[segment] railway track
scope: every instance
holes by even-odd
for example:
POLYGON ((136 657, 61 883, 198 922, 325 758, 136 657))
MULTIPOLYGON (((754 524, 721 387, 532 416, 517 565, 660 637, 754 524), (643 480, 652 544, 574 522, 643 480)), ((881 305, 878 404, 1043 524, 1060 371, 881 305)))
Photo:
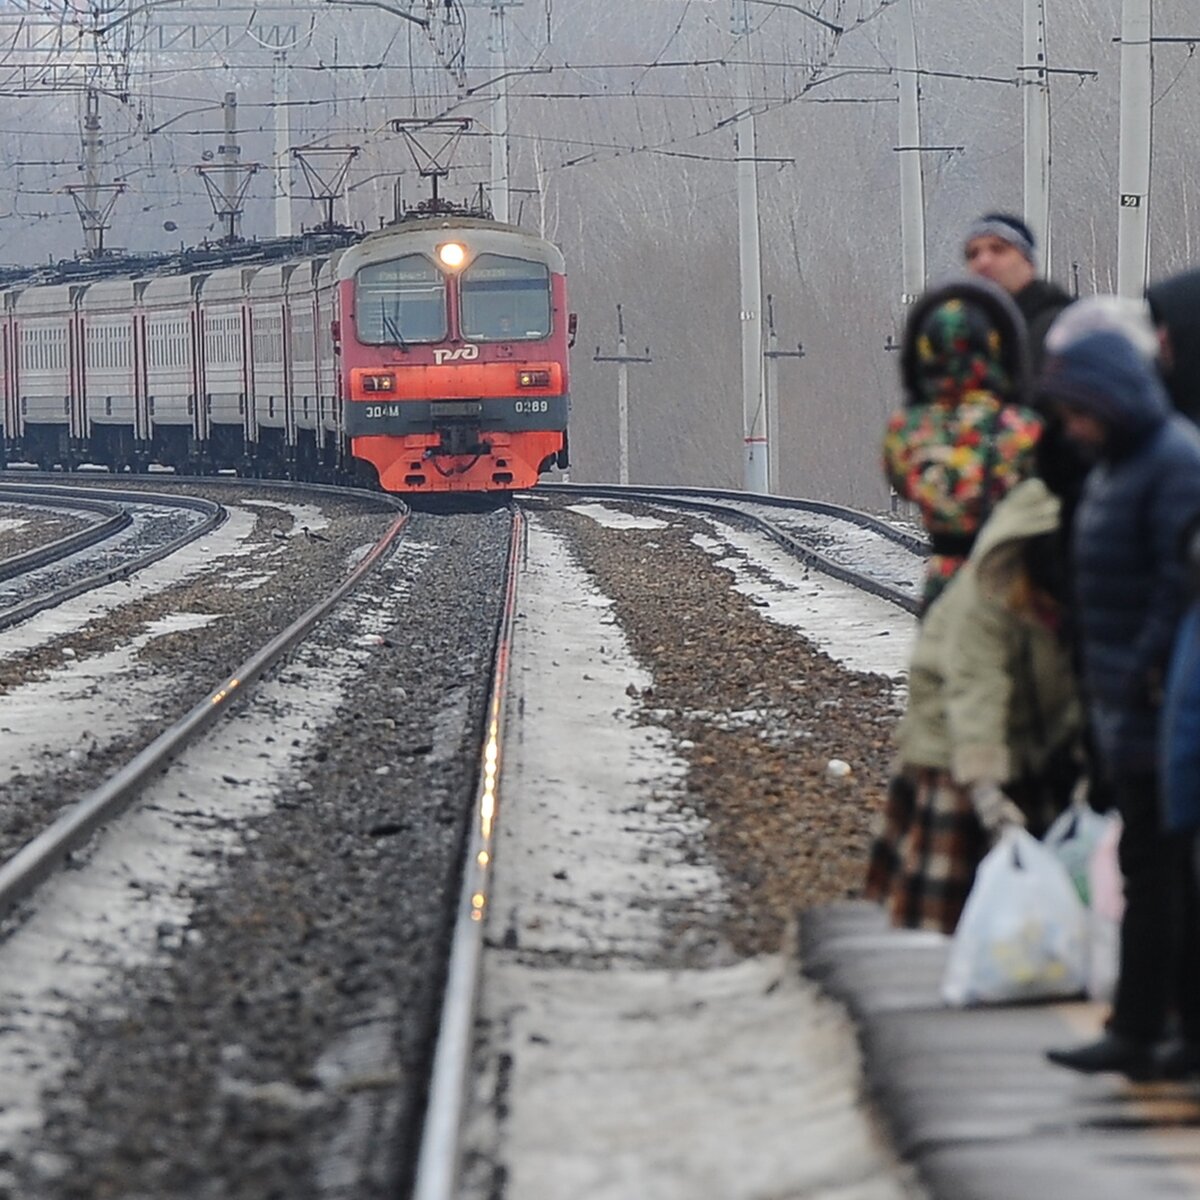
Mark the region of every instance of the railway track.
MULTIPOLYGON (((511 660, 516 578, 529 554, 519 539, 508 540, 506 513, 412 518, 403 556, 389 558, 388 578, 414 592, 401 611, 378 573, 323 622, 325 642, 300 645, 253 690, 243 686, 249 664, 206 695, 220 704, 241 694, 243 715, 216 721, 192 708, 183 716, 209 727, 168 772, 147 757, 149 816, 222 829, 241 846, 221 871, 230 879, 192 914, 160 921, 176 961, 167 980, 123 985, 135 1013, 87 1038, 70 1090, 90 1095, 89 1112, 114 1110, 112 1122, 91 1116, 89 1161, 69 1156, 77 1186, 138 1188, 183 1195, 192 1187, 185 1163, 201 1157, 228 1197, 257 1196, 283 1185, 295 1196, 324 1196, 316 1181, 339 1173, 360 1179, 356 1196, 373 1197, 379 1179, 408 1179, 421 1199, 459 1194, 465 1105, 472 1099, 479 965, 489 922, 492 842, 505 820, 496 786, 505 761, 503 675, 511 660), (191 1147, 165 1177, 115 1178, 139 1158, 139 1129, 153 1130, 175 1102, 167 1093, 116 1097, 122 1083, 176 1075, 162 1053, 189 1044, 186 1075, 209 1083, 178 1087, 178 1095, 228 1088, 225 1116, 200 1103, 194 1114, 176 1114, 157 1138, 191 1147), (276 755, 268 743, 302 745, 297 773, 291 784, 263 784, 276 798, 257 801, 274 813, 251 842, 239 832, 244 819, 200 796, 256 789, 253 760, 276 755), (273 710, 330 685, 320 682, 353 646, 339 676, 356 682, 340 714, 273 729, 273 710), (465 623, 456 613, 468 594, 488 609, 506 577, 506 603, 465 623), (357 1062, 368 1034, 379 1065, 368 1072, 313 1062, 357 1062), (502 524, 507 548, 502 559, 474 543, 485 527, 494 546, 502 524), (428 1112, 420 1123, 419 1081, 432 1066, 428 1112), (245 1046, 246 1066, 225 1063, 231 1036, 245 1046), (468 624, 476 630, 467 659, 453 646, 468 624), (346 1049, 324 1044, 338 1030, 356 1029, 346 1049), (359 615, 341 633, 337 613, 350 605, 359 615), (455 948, 448 968, 433 947, 443 939, 455 948), (325 1013, 319 1035, 305 1015, 312 1006, 325 1013), (400 1147, 397 1157, 382 1163, 378 1145, 400 1147), (163 1028, 149 1044, 129 1031, 163 1028), (281 1045, 271 1028, 290 1029, 290 1046, 281 1045), (238 984, 228 991, 230 964, 237 964, 238 984), (365 1008, 360 996, 376 997, 383 1009, 365 1008), (424 1059, 438 1029, 435 1063, 424 1059), (450 986, 443 1000, 438 987, 444 969, 450 986), (243 925, 246 912, 257 914, 254 930, 243 925), (308 933, 285 932, 299 918, 308 933), (203 750, 215 738, 230 749, 203 750), (229 1031, 237 1006, 240 1035, 229 1031), (494 666, 498 681, 483 699, 494 666), (349 928, 366 919, 371 932, 349 928)), ((65 851, 76 868, 98 861, 110 834, 87 840, 92 824, 113 821, 95 788, 84 803, 61 817, 59 832, 86 841, 86 850, 65 851)), ((45 863, 13 886, 0 874, 0 898, 36 915, 41 893, 21 904, 38 875, 55 891, 69 890, 80 872, 49 874, 65 852, 48 837, 45 863)), ((537 522, 589 524, 571 510, 577 502, 613 500, 588 489, 521 504, 537 522)), ((668 519, 670 497, 621 495, 620 500, 668 519)), ((84 1132, 68 1101, 55 1109, 55 1129, 84 1132)), ((533 735, 523 701, 513 734, 523 743, 533 735)), ((777 511, 773 524, 792 542, 802 538, 777 511)), ((735 508, 704 513, 745 527, 735 508)), ((58 1183, 42 1179, 39 1193, 56 1200, 58 1183)), ((139 893, 158 894, 164 882, 139 882, 139 893)), ((246 501, 229 499, 234 524, 246 501)))
MULTIPOLYGON (((112 772, 108 779, 77 802, 0 866, 0 921, 75 850, 84 845, 97 829, 114 819, 134 800, 146 783, 243 697, 244 691, 282 659, 370 572, 390 549, 409 518, 401 514, 340 584, 248 657, 221 682, 139 752, 112 772)), ((173 545, 185 544, 200 535, 195 532, 173 545)), ((165 556, 166 550, 152 552, 151 562, 165 556)))
POLYGON ((102 490, 50 484, 40 486, 0 484, 0 504, 56 510, 61 508, 103 514, 106 519, 68 536, 0 562, 0 579, 7 581, 5 596, 8 606, 0 610, 0 629, 8 628, 86 592, 126 578, 171 555, 212 530, 225 520, 225 508, 211 500, 180 495, 106 487, 102 490))
POLYGON ((915 613, 920 605, 914 587, 914 563, 928 555, 927 539, 883 519, 846 507, 824 502, 766 496, 747 497, 746 493, 716 489, 548 484, 537 492, 571 498, 635 502, 681 511, 702 513, 745 524, 766 535, 799 561, 821 573, 915 613), (865 546, 852 534, 864 534, 874 545, 865 550, 870 565, 860 565, 865 546), (814 527, 813 517, 822 522, 814 527))

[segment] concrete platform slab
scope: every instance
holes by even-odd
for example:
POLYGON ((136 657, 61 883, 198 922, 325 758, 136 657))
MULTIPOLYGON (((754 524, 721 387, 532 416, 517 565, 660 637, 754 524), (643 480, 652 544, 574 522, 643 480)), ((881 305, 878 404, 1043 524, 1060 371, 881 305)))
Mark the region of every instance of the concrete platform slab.
POLYGON ((1163 1197, 1200 1198, 1200 1084, 1134 1084, 1117 1075, 1081 1077, 1045 1061, 1046 1048, 1085 1040, 1099 1031, 1105 1010, 1098 1005, 1079 1002, 950 1010, 938 998, 949 940, 939 935, 890 930, 880 909, 868 903, 845 903, 806 913, 801 925, 801 957, 805 972, 848 1008, 858 1026, 870 1095, 889 1125, 898 1155, 915 1165, 932 1196, 946 1200, 1134 1200, 1163 1197))

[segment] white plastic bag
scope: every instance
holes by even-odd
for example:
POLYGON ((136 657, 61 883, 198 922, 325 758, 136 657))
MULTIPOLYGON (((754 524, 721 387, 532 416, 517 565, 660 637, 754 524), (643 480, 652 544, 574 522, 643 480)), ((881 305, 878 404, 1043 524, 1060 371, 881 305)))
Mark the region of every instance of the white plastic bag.
POLYGON ((1124 910, 1123 879, 1119 868, 1118 851, 1123 826, 1120 817, 1114 814, 1105 818, 1106 826, 1103 835, 1094 849, 1088 864, 1090 907, 1088 994, 1093 1000, 1112 1001, 1119 969, 1120 926, 1124 910))
POLYGON ((1011 826, 982 861, 951 944, 942 984, 942 998, 951 1007, 1082 995, 1087 985, 1088 947, 1087 913, 1067 872, 1055 855, 1025 830, 1011 826))
POLYGON ((1054 821, 1043 838, 1043 843, 1052 850, 1066 868, 1084 904, 1090 904, 1089 863, 1095 849, 1109 826, 1109 818, 1097 813, 1084 800, 1074 800, 1054 821))

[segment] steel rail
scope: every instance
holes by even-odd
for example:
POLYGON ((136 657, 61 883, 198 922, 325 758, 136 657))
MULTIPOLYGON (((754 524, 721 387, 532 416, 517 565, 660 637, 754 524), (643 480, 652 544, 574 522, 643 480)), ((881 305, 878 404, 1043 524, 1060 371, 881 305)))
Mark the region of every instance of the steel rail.
POLYGON ((790 553, 815 570, 891 603, 913 614, 919 613, 920 603, 918 597, 838 563, 807 546, 795 536, 764 518, 731 504, 761 503, 841 518, 860 527, 874 530, 895 543, 911 549, 913 543, 928 554, 928 544, 867 514, 821 502, 793 501, 742 492, 726 492, 692 488, 679 489, 637 486, 552 484, 539 486, 536 493, 549 492, 558 495, 615 499, 702 512, 744 522, 763 532, 790 553))
POLYGON ((503 608, 493 658, 490 696, 475 804, 468 834, 445 989, 411 1200, 453 1200, 457 1195, 463 1117, 466 1103, 486 917, 489 906, 495 827, 500 800, 499 779, 502 758, 506 692, 517 598, 518 562, 527 530, 522 513, 514 508, 503 608))
POLYGON ((105 519, 25 552, 0 560, 0 582, 51 564, 108 539, 131 525, 133 519, 128 509, 114 502, 79 497, 49 498, 44 491, 17 487, 0 482, 0 504, 17 506, 47 508, 57 505, 62 508, 103 514, 105 519))
POLYGON ((148 780, 232 706, 254 682, 305 637, 310 630, 373 569, 393 545, 411 515, 407 511, 398 516, 388 530, 334 591, 317 603, 242 664, 208 696, 150 743, 105 783, 76 804, 17 851, 15 855, 0 867, 0 917, 4 916, 49 876, 71 851, 81 846, 97 829, 125 810, 148 780))
POLYGON ((531 495, 545 492, 567 494, 582 492, 607 495, 611 498, 629 497, 631 493, 664 499, 680 497, 705 501, 724 501, 773 507, 834 517, 871 531, 919 555, 926 556, 931 551, 928 539, 919 534, 908 532, 874 515, 833 503, 732 490, 651 485, 602 485, 539 483, 531 495))

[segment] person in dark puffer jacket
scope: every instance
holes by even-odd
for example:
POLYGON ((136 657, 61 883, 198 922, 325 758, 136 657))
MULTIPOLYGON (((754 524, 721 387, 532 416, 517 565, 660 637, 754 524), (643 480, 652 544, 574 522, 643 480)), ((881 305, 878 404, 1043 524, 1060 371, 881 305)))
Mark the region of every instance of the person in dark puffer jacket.
POLYGON ((1193 269, 1152 285, 1145 293, 1152 317, 1162 340, 1162 372, 1173 404, 1181 413, 1200 424, 1200 269, 1193 269))
POLYGON ((1200 1046, 1200 961, 1195 960, 1196 900, 1185 840, 1167 833, 1161 820, 1157 744, 1164 674, 1187 595, 1184 568, 1177 549, 1184 525, 1200 507, 1200 430, 1172 410, 1159 377, 1129 339, 1114 331, 1101 331, 1078 339, 1048 358, 1039 392, 1058 411, 1068 436, 1095 457, 1076 514, 1071 547, 1086 696, 1093 733, 1124 824, 1119 854, 1127 898, 1121 933, 1121 963, 1111 1022, 1098 1042, 1047 1054, 1055 1063, 1084 1072, 1119 1071, 1138 1079, 1159 1073, 1161 1046, 1172 1007, 1180 1018, 1185 1039, 1200 1046))

